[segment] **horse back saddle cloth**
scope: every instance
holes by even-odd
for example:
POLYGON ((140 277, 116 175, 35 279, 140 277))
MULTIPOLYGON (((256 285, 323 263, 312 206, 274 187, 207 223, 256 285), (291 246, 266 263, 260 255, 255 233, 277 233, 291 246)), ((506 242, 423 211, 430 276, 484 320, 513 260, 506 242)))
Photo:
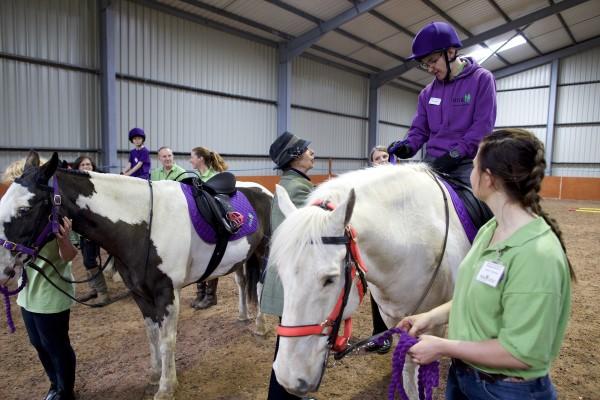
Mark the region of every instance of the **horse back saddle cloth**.
POLYGON ((441 180, 449 192, 453 204, 469 240, 472 243, 479 228, 492 218, 493 214, 486 204, 476 198, 471 188, 456 180, 448 176, 444 176, 441 180))
POLYGON ((258 219, 255 211, 243 193, 236 190, 235 183, 235 176, 227 171, 216 175, 204 183, 198 178, 187 178, 181 181, 181 187, 186 199, 192 223, 197 233, 205 242, 215 244, 219 237, 225 237, 229 240, 234 240, 255 232, 258 226, 258 219))

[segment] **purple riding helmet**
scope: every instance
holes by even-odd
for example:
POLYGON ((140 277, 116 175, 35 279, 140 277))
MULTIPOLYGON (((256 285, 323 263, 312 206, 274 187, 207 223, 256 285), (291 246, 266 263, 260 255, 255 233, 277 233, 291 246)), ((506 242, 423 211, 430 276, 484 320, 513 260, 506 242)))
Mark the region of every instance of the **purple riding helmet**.
POLYGON ((144 139, 144 143, 146 138, 144 130, 140 128, 135 127, 129 131, 128 137, 130 142, 132 142, 133 138, 136 137, 140 137, 144 139))
POLYGON ((447 68, 446 80, 449 79, 450 71, 449 63, 454 60, 449 60, 448 55, 446 50, 451 47, 457 48, 461 48, 462 44, 455 29, 449 24, 445 22, 431 22, 423 27, 416 35, 412 44, 412 54, 406 60, 420 60, 435 52, 443 52, 447 68))

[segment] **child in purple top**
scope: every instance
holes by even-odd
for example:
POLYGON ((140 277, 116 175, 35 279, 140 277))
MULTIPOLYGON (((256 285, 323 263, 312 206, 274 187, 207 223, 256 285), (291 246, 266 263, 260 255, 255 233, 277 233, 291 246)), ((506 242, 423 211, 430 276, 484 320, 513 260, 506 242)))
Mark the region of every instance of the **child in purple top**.
POLYGON ((469 57, 459 57, 456 50, 463 46, 453 27, 444 22, 432 22, 419 31, 413 42, 411 59, 416 59, 421 63, 421 67, 435 76, 434 80, 422 90, 418 98, 417 110, 406 138, 392 143, 387 150, 402 159, 412 157, 427 142, 425 161, 439 172, 447 174, 470 187, 469 178, 473 160, 481 140, 493 130, 496 117, 496 96, 495 81, 493 75, 469 57))
POLYGON ((130 151, 128 167, 123 172, 123 174, 144 179, 150 179, 150 155, 148 149, 144 147, 145 137, 145 132, 140 128, 135 127, 129 131, 129 141, 135 145, 135 148, 130 151))

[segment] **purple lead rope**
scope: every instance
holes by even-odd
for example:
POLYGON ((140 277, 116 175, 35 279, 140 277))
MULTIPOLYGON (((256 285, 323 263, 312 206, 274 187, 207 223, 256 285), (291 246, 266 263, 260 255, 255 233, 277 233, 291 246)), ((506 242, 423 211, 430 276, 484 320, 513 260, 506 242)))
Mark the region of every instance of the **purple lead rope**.
POLYGON ((7 287, 0 286, 0 291, 3 295, 5 306, 7 324, 11 333, 14 333, 16 330, 12 317, 10 300, 9 296, 12 296, 20 292, 25 286, 27 282, 27 276, 25 271, 23 268, 21 283, 17 289, 11 292, 7 287))
MULTIPOLYGON (((381 346, 386 339, 391 339, 392 335, 396 334, 400 336, 399 341, 392 358, 392 373, 391 382, 388 391, 388 400, 394 400, 397 392, 401 400, 409 400, 403 386, 402 373, 407 352, 418 340, 399 328, 392 328, 380 335, 374 342, 381 346)), ((429 364, 419 366, 418 375, 418 388, 420 400, 432 400, 433 389, 439 385, 439 362, 435 361, 429 364)))

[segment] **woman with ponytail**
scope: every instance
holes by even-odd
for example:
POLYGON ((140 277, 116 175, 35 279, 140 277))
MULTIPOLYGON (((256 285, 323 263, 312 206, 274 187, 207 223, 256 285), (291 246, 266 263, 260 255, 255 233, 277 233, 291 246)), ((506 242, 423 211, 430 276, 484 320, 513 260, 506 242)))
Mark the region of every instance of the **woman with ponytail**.
MULTIPOLYGON (((200 179, 205 182, 218 173, 226 171, 228 167, 226 163, 219 153, 210 150, 204 147, 196 147, 192 149, 190 157, 190 164, 199 174, 200 179)), ((205 309, 217 304, 217 294, 218 277, 210 281, 201 282, 197 283, 197 294, 195 298, 191 303, 191 307, 195 309, 205 309)))
POLYGON ((570 314, 571 282, 575 280, 575 274, 568 259, 561 232, 556 222, 542 209, 539 193, 546 165, 543 144, 530 132, 519 129, 503 129, 484 137, 474 161, 471 183, 476 196, 487 204, 495 216, 480 229, 471 249, 459 267, 453 300, 428 312, 404 318, 398 325, 421 339, 409 351, 409 355, 417 364, 427 364, 442 357, 452 357, 446 391, 446 399, 556 399, 556 393, 548 375, 552 361, 557 357, 562 343, 570 314), (421 334, 435 326, 449 323, 448 340, 421 334))

